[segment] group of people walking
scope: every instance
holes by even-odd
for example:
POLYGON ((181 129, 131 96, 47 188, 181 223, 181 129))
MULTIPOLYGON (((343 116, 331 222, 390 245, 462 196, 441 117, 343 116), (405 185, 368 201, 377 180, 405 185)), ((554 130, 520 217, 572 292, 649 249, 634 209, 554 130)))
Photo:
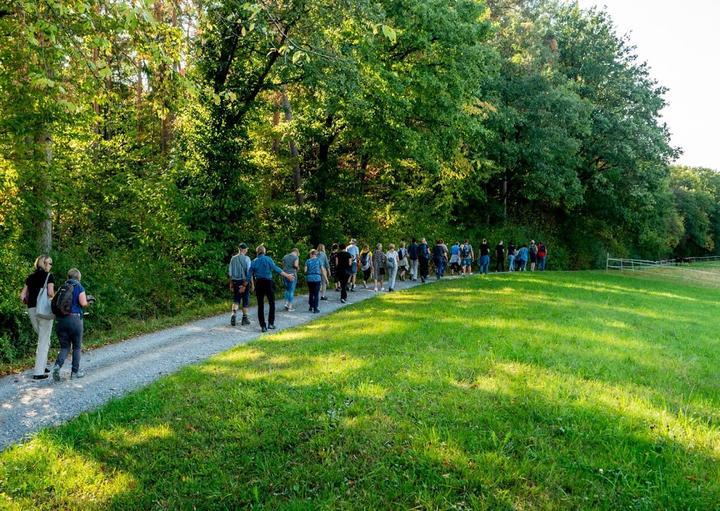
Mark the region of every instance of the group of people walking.
MULTIPOLYGON (((378 292, 394 290, 398 280, 409 279, 427 281, 432 263, 437 280, 442 278, 449 267, 451 274, 470 275, 476 259, 475 250, 466 238, 461 244, 458 240, 449 247, 439 238, 432 247, 425 238, 413 239, 410 243, 388 244, 386 251, 380 242, 372 249, 366 244, 360 248, 354 238, 347 243, 333 243, 329 255, 322 243, 309 251, 301 265, 300 249, 294 248, 281 259, 282 268, 268 255, 264 245, 256 247, 254 261, 248 255, 248 245, 241 242, 237 253, 231 258, 228 269, 229 286, 233 294, 231 325, 236 326, 238 311, 242 313, 240 325, 250 325, 248 311, 251 291, 257 296, 258 321, 262 332, 275 329, 275 300, 273 272, 283 276, 285 309, 288 313, 294 311, 295 292, 299 271, 302 266, 309 292, 308 311, 318 314, 321 301, 328 299, 327 292, 332 282, 335 290, 340 293, 341 303, 346 303, 349 291, 354 293, 359 273, 364 287, 378 292), (265 305, 267 299, 269 312, 266 319, 265 305)), ((63 284, 56 291, 52 257, 41 255, 35 260, 34 271, 26 279, 20 297, 27 307, 32 326, 38 337, 33 380, 47 379, 50 373, 56 381, 68 355, 72 350, 71 378, 81 378, 80 363, 83 333, 83 310, 95 300, 81 284, 81 272, 75 268, 70 269, 63 284), (46 367, 53 324, 60 343, 60 351, 51 370, 46 367)), ((544 243, 532 241, 518 247, 512 242, 506 246, 500 240, 494 250, 496 272, 504 271, 506 259, 509 271, 545 271, 548 252, 544 243)), ((492 249, 484 238, 479 248, 478 266, 482 275, 489 272, 492 249)))
POLYGON ((83 334, 83 310, 94 302, 94 298, 87 293, 81 282, 81 272, 74 267, 67 272, 67 278, 59 288, 55 287, 56 282, 52 271, 53 259, 46 255, 40 255, 35 260, 33 272, 26 279, 19 298, 26 304, 32 326, 38 337, 33 380, 47 379, 52 371, 53 380, 60 381, 60 371, 72 349, 72 360, 71 379, 81 378, 85 375, 80 369, 80 364, 83 334), (51 371, 47 367, 47 362, 53 323, 60 343, 60 350, 51 371))
MULTIPOLYGON (((347 243, 334 243, 328 255, 324 243, 309 251, 303 265, 308 291, 308 312, 318 313, 320 301, 327 300, 327 291, 332 281, 342 303, 346 303, 349 291, 354 293, 359 273, 364 288, 371 288, 376 292, 385 291, 385 282, 389 292, 394 291, 397 281, 407 279, 427 281, 432 263, 437 280, 442 278, 448 266, 452 274, 471 275, 475 257, 474 249, 466 238, 462 244, 458 240, 449 248, 441 238, 431 247, 425 238, 418 240, 413 238, 410 243, 388 244, 386 251, 381 243, 376 244, 373 251, 367 243, 360 248, 354 238, 347 243)), ((289 312, 295 311, 295 290, 301 265, 300 250, 295 247, 281 259, 282 267, 278 266, 261 245, 256 248, 256 257, 253 261, 247 256, 248 246, 242 242, 237 253, 232 257, 228 267, 229 285, 234 295, 230 324, 236 326, 238 309, 242 309, 241 325, 249 325, 248 310, 250 293, 254 288, 258 304, 258 320, 261 330, 275 329, 275 301, 272 272, 281 274, 284 285, 284 309, 289 312), (265 298, 268 302, 269 313, 266 321, 265 312, 265 298)), ((545 270, 547 249, 544 243, 532 241, 517 248, 511 241, 506 249, 502 240, 495 246, 496 271, 504 271, 506 258, 509 271, 545 270)), ((487 239, 482 239, 478 263, 481 274, 488 274, 491 250, 487 239)))

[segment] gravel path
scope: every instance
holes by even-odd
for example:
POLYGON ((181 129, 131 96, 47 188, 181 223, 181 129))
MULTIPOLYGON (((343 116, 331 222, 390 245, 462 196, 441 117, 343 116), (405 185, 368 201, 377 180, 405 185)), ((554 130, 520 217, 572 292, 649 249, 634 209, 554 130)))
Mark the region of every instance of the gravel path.
MULTIPOLYGON (((247 343, 261 336, 257 320, 257 311, 253 306, 249 314, 252 325, 231 327, 229 323, 229 313, 141 336, 83 353, 81 367, 87 374, 83 379, 69 380, 70 356, 66 362, 61 373, 63 381, 56 383, 50 378, 38 381, 32 380, 32 370, 0 378, 0 451, 45 427, 60 424, 86 411, 96 408, 112 399, 144 386, 187 365, 196 363, 238 345, 247 343)), ((328 300, 320 302, 321 314, 307 313, 307 296, 296 297, 297 310, 289 313, 284 311, 282 300, 277 301, 276 330, 281 330, 305 323, 345 306, 340 303, 339 293, 328 291, 328 300)), ((356 287, 356 292, 349 294, 348 306, 376 295, 373 291, 356 287)), ((401 290, 418 285, 414 282, 398 282, 397 289, 401 290)))

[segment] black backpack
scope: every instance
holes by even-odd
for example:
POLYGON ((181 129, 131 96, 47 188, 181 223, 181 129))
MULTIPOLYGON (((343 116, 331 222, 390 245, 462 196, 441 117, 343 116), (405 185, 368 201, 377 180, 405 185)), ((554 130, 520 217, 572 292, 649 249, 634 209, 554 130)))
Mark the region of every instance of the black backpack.
POLYGON ((56 317, 63 317, 71 314, 72 310, 74 291, 74 285, 70 281, 66 281, 53 296, 51 303, 51 308, 56 317))

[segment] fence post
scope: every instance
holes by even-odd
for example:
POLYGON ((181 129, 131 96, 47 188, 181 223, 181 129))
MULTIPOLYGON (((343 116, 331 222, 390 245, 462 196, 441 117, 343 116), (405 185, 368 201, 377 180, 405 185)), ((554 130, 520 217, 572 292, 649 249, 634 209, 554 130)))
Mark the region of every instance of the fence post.
POLYGON ((609 252, 607 252, 606 261, 606 273, 609 269, 609 252))

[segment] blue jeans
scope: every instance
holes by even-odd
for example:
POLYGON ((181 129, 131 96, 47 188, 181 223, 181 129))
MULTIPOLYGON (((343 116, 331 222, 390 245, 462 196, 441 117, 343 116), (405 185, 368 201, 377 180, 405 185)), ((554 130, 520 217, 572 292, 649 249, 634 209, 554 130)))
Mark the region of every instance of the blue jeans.
POLYGON ((283 278, 285 286, 285 291, 284 296, 285 300, 288 304, 292 304, 294 300, 294 295, 297 283, 297 279, 291 281, 284 277, 283 278))
POLYGON ((509 257, 508 255, 509 266, 509 270, 510 272, 514 272, 515 270, 515 257, 514 255, 510 255, 509 257))
POLYGON ((445 261, 444 257, 439 259, 435 259, 434 261, 436 268, 436 276, 438 279, 442 277, 443 277, 445 268, 445 261))
POLYGON ((487 274, 489 270, 490 259, 490 255, 482 255, 480 259, 480 268, 481 274, 487 274))
POLYGON ((546 260, 546 256, 542 257, 538 256, 537 260, 538 264, 538 270, 540 271, 544 271, 545 269, 546 260))
POLYGON ((56 330, 61 348, 55 363, 58 367, 62 367, 69 352, 72 346, 72 372, 77 373, 79 369, 81 354, 83 331, 83 316, 72 314, 71 315, 57 318, 56 323, 56 330))

